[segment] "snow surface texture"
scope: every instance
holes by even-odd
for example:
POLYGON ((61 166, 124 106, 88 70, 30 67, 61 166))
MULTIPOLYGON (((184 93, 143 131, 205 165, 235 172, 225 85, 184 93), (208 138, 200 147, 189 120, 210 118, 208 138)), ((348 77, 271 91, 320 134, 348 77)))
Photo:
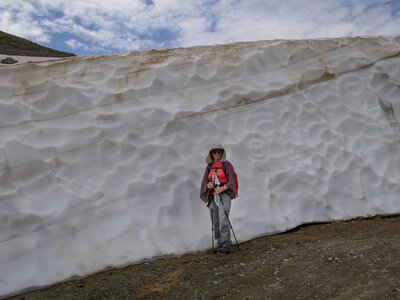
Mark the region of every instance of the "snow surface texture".
POLYGON ((400 212, 400 80, 400 36, 384 37, 323 39, 290 41, 281 40, 156 51, 134 52, 92 57, 76 57, 0 67, 0 297, 29 288, 47 285, 76 276, 83 276, 109 267, 122 266, 158 256, 205 250, 211 246, 211 226, 207 209, 199 197, 199 187, 206 166, 204 159, 212 143, 223 143, 239 177, 239 198, 232 203, 231 220, 240 242, 257 236, 285 231, 303 223, 400 212))

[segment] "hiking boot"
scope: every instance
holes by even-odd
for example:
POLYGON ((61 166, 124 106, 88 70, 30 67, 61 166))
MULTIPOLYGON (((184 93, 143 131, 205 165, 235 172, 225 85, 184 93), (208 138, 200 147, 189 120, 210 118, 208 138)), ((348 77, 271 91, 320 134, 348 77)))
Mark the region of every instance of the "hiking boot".
POLYGON ((222 246, 221 248, 217 249, 217 252, 220 253, 225 254, 229 254, 231 251, 231 247, 227 246, 222 246))
POLYGON ((224 246, 222 244, 218 244, 216 248, 215 248, 213 252, 215 253, 219 252, 219 250, 224 246))

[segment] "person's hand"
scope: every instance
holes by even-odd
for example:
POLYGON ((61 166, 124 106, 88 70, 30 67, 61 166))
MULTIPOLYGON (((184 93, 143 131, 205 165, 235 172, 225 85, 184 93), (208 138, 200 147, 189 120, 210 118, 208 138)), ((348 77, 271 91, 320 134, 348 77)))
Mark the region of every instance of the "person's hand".
POLYGON ((207 185, 208 189, 212 189, 214 187, 214 183, 213 182, 209 182, 207 185))
POLYGON ((218 194, 219 194, 227 190, 226 186, 222 186, 224 187, 218 187, 215 189, 218 194))

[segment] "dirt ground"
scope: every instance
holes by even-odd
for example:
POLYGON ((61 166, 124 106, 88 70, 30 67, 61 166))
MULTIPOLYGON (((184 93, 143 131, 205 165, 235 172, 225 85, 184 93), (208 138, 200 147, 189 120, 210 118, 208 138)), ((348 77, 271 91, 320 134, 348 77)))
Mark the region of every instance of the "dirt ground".
POLYGON ((73 280, 46 288, 19 295, 8 299, 176 299, 371 299, 400 299, 400 215, 394 216, 380 216, 370 219, 361 219, 303 226, 286 233, 258 238, 240 245, 240 252, 235 246, 232 253, 228 255, 215 254, 210 251, 204 253, 174 258, 165 258, 130 266, 122 269, 105 271, 80 280, 73 280))

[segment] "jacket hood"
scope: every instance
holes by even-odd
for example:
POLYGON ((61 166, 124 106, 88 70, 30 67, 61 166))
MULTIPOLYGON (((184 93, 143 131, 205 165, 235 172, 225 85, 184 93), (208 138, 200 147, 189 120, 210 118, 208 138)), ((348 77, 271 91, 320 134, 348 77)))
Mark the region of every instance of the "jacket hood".
POLYGON ((216 149, 220 149, 224 151, 223 152, 220 162, 225 162, 227 161, 226 156, 226 152, 224 148, 221 144, 214 144, 210 149, 206 158, 206 163, 208 164, 213 162, 213 157, 211 152, 216 149))

